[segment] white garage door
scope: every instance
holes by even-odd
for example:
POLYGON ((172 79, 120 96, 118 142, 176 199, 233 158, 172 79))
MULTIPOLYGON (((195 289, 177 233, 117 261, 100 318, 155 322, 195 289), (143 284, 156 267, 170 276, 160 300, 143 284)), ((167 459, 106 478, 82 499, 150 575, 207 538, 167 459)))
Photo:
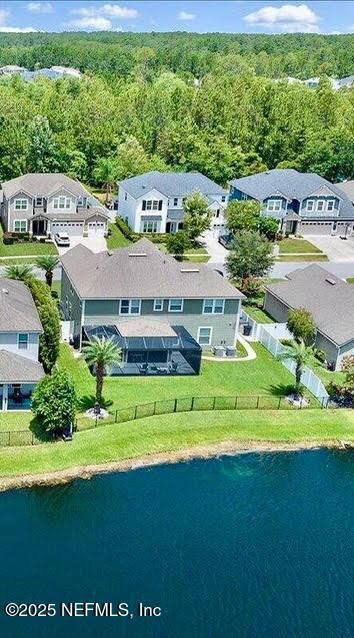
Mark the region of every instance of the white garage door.
POLYGON ((72 222, 57 222, 51 224, 51 234, 54 235, 58 233, 66 233, 70 236, 83 236, 83 223, 77 222, 76 223, 72 222))
POLYGON ((94 236, 104 236, 105 230, 105 223, 103 222, 89 222, 88 225, 88 235, 89 237, 94 236))
POLYGON ((302 222, 301 227, 301 234, 304 235, 308 234, 315 235, 330 235, 332 232, 333 222, 302 222))

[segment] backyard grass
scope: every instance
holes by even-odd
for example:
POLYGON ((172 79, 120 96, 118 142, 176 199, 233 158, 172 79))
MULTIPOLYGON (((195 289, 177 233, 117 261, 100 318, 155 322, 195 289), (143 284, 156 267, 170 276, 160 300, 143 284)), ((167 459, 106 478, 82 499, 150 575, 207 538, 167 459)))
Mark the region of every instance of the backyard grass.
POLYGON ((286 255, 282 254, 276 259, 276 262, 328 262, 328 257, 324 253, 303 255, 294 253, 295 254, 290 254, 286 255))
POLYGON ((354 284, 354 277, 350 277, 346 279, 347 283, 354 284))
POLYGON ((320 249, 307 240, 301 239, 289 238, 285 238, 279 242, 280 254, 285 253, 323 253, 320 249))
POLYGON ((131 243, 123 234, 115 223, 110 223, 109 226, 111 233, 106 240, 108 249, 114 249, 127 246, 131 244, 131 243))
POLYGON ((259 323, 267 324, 272 323, 274 323, 274 319, 267 313, 261 308, 259 308, 253 305, 247 304, 243 304, 244 309, 247 314, 253 319, 259 323))
POLYGON ((80 465, 96 464, 135 458, 160 452, 173 452, 201 445, 213 445, 224 442, 251 441, 297 442, 302 440, 323 442, 335 439, 354 439, 354 412, 350 410, 315 410, 307 409, 305 419, 303 411, 262 411, 248 410, 233 412, 218 411, 214 412, 195 412, 187 414, 163 415, 126 423, 102 426, 88 431, 76 433, 71 443, 44 444, 35 446, 0 448, 0 476, 5 477, 61 470, 80 465))
MULTIPOLYGON (((260 344, 251 344, 257 353, 257 359, 245 362, 227 362, 223 363, 203 361, 200 376, 185 376, 155 377, 151 376, 131 377, 106 377, 104 383, 104 398, 105 404, 110 412, 129 406, 161 400, 197 396, 203 397, 218 396, 242 396, 275 395, 284 394, 286 387, 293 384, 294 378, 279 361, 278 361, 260 344)), ((84 361, 73 357, 72 350, 69 346, 62 344, 59 364, 71 373, 83 410, 94 404, 95 379, 91 375, 84 361)))
MULTIPOLYGON (((43 243, 36 241, 32 241, 8 245, 3 244, 3 230, 0 224, 0 257, 4 257, 33 255, 54 254, 58 253, 55 243, 43 243)), ((0 265, 4 262, 0 261, 0 265)))
POLYGON ((313 356, 312 360, 309 364, 309 366, 314 372, 321 380, 326 387, 332 380, 336 383, 343 383, 345 379, 344 373, 340 371, 334 371, 332 372, 328 370, 321 364, 317 358, 313 356))

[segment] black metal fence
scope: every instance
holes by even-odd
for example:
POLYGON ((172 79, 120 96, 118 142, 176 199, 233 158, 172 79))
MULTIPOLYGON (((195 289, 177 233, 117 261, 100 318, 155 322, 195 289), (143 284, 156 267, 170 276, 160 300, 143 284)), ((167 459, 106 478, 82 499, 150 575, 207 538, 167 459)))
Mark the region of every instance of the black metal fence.
POLYGON ((36 437, 34 433, 27 429, 28 430, 18 430, 4 431, 0 431, 0 447, 15 446, 23 446, 36 445, 42 442, 36 437))
POLYGON ((198 411, 230 410, 305 410, 309 408, 324 409, 329 407, 330 401, 329 397, 324 397, 320 400, 315 399, 311 399, 309 403, 292 404, 285 396, 267 395, 245 396, 234 395, 234 396, 189 397, 161 400, 118 409, 107 418, 94 420, 91 425, 86 422, 84 426, 78 422, 77 426, 79 430, 102 425, 106 425, 114 423, 121 423, 134 420, 158 415, 198 411))

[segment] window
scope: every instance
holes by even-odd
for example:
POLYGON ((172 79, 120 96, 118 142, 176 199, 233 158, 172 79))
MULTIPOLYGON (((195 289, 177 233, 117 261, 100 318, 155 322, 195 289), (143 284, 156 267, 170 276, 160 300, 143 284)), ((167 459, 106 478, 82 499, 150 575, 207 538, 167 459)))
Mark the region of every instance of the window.
POLYGON ((168 308, 169 312, 182 312, 183 310, 183 299, 170 299, 168 308))
POLYGON ((21 233, 27 232, 27 220, 14 220, 14 232, 21 233))
POLYGON ((38 206, 39 207, 43 206, 43 198, 41 197, 36 197, 35 202, 35 206, 38 206))
POLYGON ((79 197, 78 200, 78 206, 82 207, 83 205, 84 207, 84 199, 83 197, 79 197))
POLYGON ((15 200, 14 205, 15 210, 28 210, 28 200, 24 198, 20 198, 15 200))
POLYGON ((224 194, 221 198, 221 201, 224 202, 226 201, 226 197, 224 194))
POLYGON ((70 209, 71 207, 71 198, 69 197, 61 196, 53 199, 53 208, 56 209, 70 209))
POLYGON ((204 299, 203 306, 203 314, 224 314, 224 310, 225 300, 223 299, 204 299))
POLYGON ((215 218, 219 218, 220 216, 220 209, 217 209, 215 214, 215 218))
POLYGON ((173 204, 176 208, 178 205, 178 198, 174 198, 173 203, 173 204))
POLYGON ((268 212, 280 212, 282 208, 282 200, 278 200, 268 200, 267 209, 268 212))
POLYGON ((127 192, 125 192, 124 199, 126 202, 127 200, 127 192))
POLYGON ((141 306, 141 300, 139 299, 122 299, 120 302, 120 314, 127 314, 138 315, 140 314, 141 306))
POLYGON ((328 200, 327 205, 327 212, 331 212, 334 211, 335 205, 335 201, 333 200, 328 200))
POLYGON ((200 345, 210 345, 211 343, 212 332, 212 328, 210 327, 199 327, 198 330, 197 340, 200 345))
POLYGON ((153 310, 154 311, 158 312, 159 311, 163 311, 163 299, 154 299, 153 310))
POLYGON ((325 207, 325 201, 323 200, 319 200, 317 201, 316 210, 319 212, 323 212, 325 207))
POLYGON ((158 221, 156 220, 151 220, 147 221, 144 221, 143 223, 143 227, 142 232, 145 233, 157 233, 158 231, 158 221))
POLYGON ((161 211, 162 210, 163 200, 142 200, 142 209, 143 211, 148 210, 152 210, 157 211, 157 210, 161 211))
POLYGON ((314 209, 314 204, 315 204, 314 200, 308 200, 306 205, 306 209, 308 212, 312 212, 314 209))
POLYGON ((18 348, 21 349, 28 349, 28 347, 29 335, 26 333, 19 333, 18 336, 18 348))

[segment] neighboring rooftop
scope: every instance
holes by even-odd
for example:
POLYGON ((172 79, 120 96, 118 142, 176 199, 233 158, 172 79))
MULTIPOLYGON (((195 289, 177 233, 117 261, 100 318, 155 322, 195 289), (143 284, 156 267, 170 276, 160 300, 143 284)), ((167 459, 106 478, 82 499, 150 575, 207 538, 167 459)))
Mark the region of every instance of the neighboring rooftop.
POLYGON ((74 195, 78 197, 92 197, 90 193, 84 188, 80 182, 69 177, 61 173, 29 173, 1 183, 2 189, 6 197, 9 198, 21 191, 23 191, 31 196, 39 196, 46 197, 55 192, 63 186, 74 195))
POLYGON ((4 349, 0 349, 0 383, 17 383, 38 382, 44 375, 44 371, 41 363, 6 350, 4 349))
POLYGON ((313 264, 303 269, 297 269, 286 275, 289 280, 265 286, 267 290, 290 308, 304 307, 311 312, 317 329, 337 345, 343 345, 354 338, 354 286, 347 283, 326 270, 317 264, 313 264))
POLYGON ((353 202, 354 202, 354 180, 349 180, 339 183, 336 184, 336 187, 340 190, 353 202))
POLYGON ((204 264, 195 264, 179 262, 172 257, 160 251, 155 244, 146 239, 141 239, 133 245, 113 251, 106 251, 99 253, 93 253, 83 245, 79 245, 66 252, 61 259, 63 267, 80 297, 84 299, 111 298, 115 299, 124 298, 140 298, 151 299, 156 297, 167 298, 243 298, 243 294, 235 288, 223 277, 210 269, 204 264))
POLYGON ((291 200, 301 200, 312 195, 322 187, 328 188, 338 197, 342 200, 342 204, 340 214, 351 214, 354 218, 354 208, 350 201, 343 190, 322 177, 314 173, 301 173, 294 169, 274 169, 272 170, 263 172, 230 181, 230 184, 237 189, 258 200, 261 201, 273 195, 280 194, 291 200))
POLYGON ((157 190, 168 197, 183 197, 187 196, 193 192, 198 191, 207 196, 218 195, 225 195, 226 191, 220 186, 199 172, 180 173, 152 171, 147 173, 121 181, 118 185, 125 189, 129 194, 136 198, 146 194, 153 189, 157 190))
POLYGON ((15 332, 20 331, 27 332, 42 332, 42 327, 37 310, 30 291, 26 285, 22 282, 0 277, 0 332, 15 332))

